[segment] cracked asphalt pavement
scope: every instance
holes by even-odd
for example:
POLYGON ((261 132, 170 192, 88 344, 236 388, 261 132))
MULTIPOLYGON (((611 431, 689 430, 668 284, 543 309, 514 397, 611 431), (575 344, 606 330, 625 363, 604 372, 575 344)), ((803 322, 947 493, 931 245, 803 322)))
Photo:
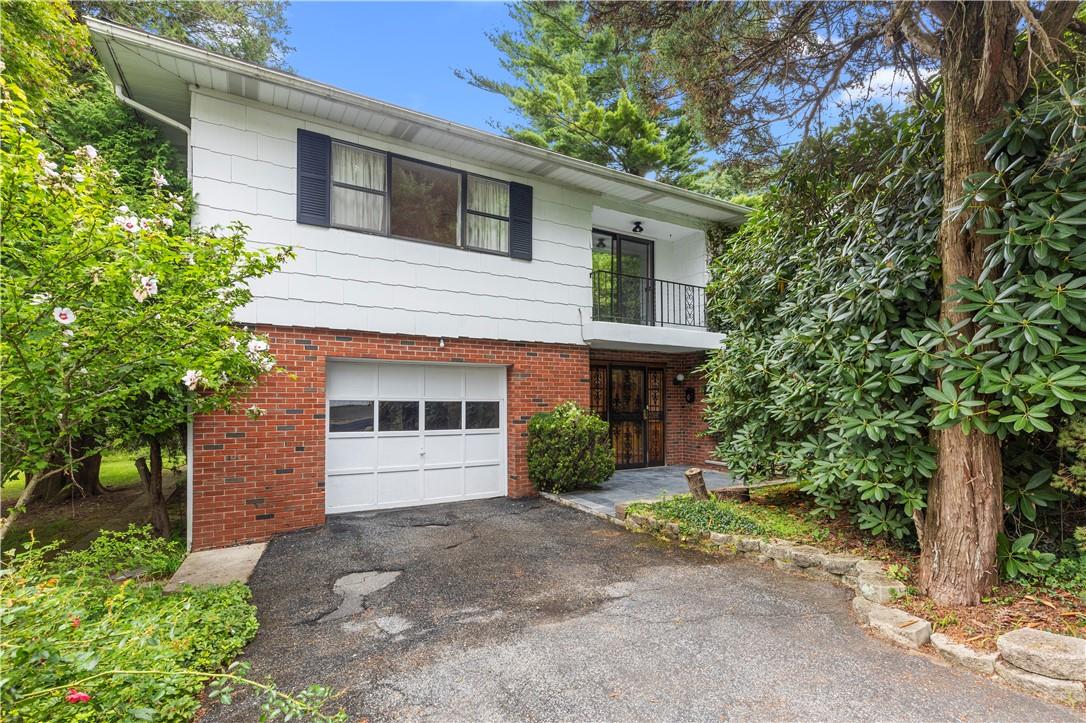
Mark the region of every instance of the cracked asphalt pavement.
MULTIPOLYGON (((250 581, 262 628, 245 653, 256 678, 272 677, 285 691, 320 682, 341 692, 336 701, 355 720, 513 721, 769 720, 868 721, 1015 721, 1080 720, 1074 713, 869 636, 850 618, 850 591, 755 564, 678 549, 545 501, 497 499, 391 511, 333 516, 323 528, 280 536, 271 541, 250 581)), ((209 709, 205 721, 256 720, 253 698, 241 695, 233 705, 209 709)))

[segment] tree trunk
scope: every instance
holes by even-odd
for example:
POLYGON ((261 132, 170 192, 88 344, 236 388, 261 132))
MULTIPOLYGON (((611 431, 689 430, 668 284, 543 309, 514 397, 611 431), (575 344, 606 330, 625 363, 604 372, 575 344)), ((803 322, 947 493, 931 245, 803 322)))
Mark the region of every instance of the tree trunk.
POLYGON ((686 470, 685 475, 689 490, 694 498, 698 500, 708 500, 709 496, 704 479, 703 473, 701 469, 694 467, 686 470))
MULTIPOLYGON (((83 459, 75 465, 73 470, 64 470, 45 479, 36 487, 30 501, 59 502, 66 498, 70 487, 74 484, 77 489, 73 491, 84 497, 98 495, 107 491, 100 482, 101 453, 96 453, 83 459)), ((76 459, 84 457, 90 451, 97 448, 97 438, 93 436, 86 436, 73 441, 71 448, 71 458, 76 459)), ((60 469, 64 466, 63 456, 58 454, 53 458, 49 469, 60 469)))
POLYGON ((100 474, 102 459, 101 453, 96 453, 82 462, 77 469, 75 477, 75 482, 81 489, 83 496, 93 496, 102 494, 108 491, 101 483, 100 474))
POLYGON ((150 510, 150 520, 155 533, 159 536, 165 538, 169 536, 171 526, 165 497, 163 493, 163 469, 161 443, 157 437, 148 438, 149 451, 149 462, 141 457, 134 461, 148 495, 148 502, 150 510))
POLYGON ((64 456, 59 453, 51 456, 48 468, 50 474, 43 477, 33 490, 27 499, 27 503, 46 502, 56 501, 64 490, 70 485, 71 481, 68 471, 64 469, 64 456))
MULTIPOLYGON (((996 536, 1002 528, 1002 463, 998 438, 975 430, 966 436, 957 425, 937 433, 938 467, 930 485, 922 528, 917 528, 921 543, 920 588, 938 603, 976 605, 997 581, 996 536)), ((945 25, 942 73, 945 108, 944 175, 944 210, 960 202, 964 180, 971 174, 990 170, 977 139, 994 126, 1013 90, 1007 79, 1017 72, 1013 51, 1015 14, 1010 3, 956 3, 952 17, 945 25)), ((951 285, 962 277, 977 278, 983 266, 985 238, 963 228, 964 216, 945 213, 939 233, 939 252, 943 268, 941 318, 957 323, 970 315, 957 309, 951 285)))

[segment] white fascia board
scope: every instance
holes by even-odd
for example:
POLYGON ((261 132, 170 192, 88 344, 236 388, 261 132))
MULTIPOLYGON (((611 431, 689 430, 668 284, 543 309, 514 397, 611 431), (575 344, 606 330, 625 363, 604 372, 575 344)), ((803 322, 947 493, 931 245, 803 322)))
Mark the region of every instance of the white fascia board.
POLYGON ((615 350, 668 352, 673 353, 703 351, 720 348, 724 339, 722 334, 701 329, 642 325, 595 321, 582 321, 582 339, 593 348, 615 350))

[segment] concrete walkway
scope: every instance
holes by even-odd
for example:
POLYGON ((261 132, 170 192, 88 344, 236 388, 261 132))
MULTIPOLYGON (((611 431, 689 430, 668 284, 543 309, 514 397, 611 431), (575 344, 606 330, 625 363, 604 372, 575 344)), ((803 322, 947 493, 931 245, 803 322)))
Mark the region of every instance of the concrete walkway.
POLYGON ((268 543, 256 543, 252 544, 189 553, 164 589, 168 592, 175 590, 186 584, 198 587, 210 585, 223 585, 232 582, 247 582, 268 543))
MULTIPOLYGON (((927 656, 909 653, 867 635, 850 616, 850 591, 746 561, 720 558, 666 545, 546 501, 494 499, 382 512, 331 516, 325 527, 273 538, 250 581, 261 629, 245 652, 254 679, 272 678, 285 691, 320 683, 341 692, 335 701, 355 720, 387 721, 846 721, 1081 721, 1073 711, 1032 698, 927 656)), ((232 706, 210 709, 202 721, 254 721, 260 716, 258 698, 240 689, 232 706)))
MULTIPOLYGON (((596 514, 615 515, 615 504, 643 500, 656 500, 663 496, 682 494, 689 490, 683 473, 694 465, 673 465, 669 466, 619 470, 606 482, 598 488, 576 491, 559 495, 563 499, 584 510, 596 514)), ((706 486, 710 489, 731 486, 736 484, 729 474, 702 468, 705 476, 706 486)))

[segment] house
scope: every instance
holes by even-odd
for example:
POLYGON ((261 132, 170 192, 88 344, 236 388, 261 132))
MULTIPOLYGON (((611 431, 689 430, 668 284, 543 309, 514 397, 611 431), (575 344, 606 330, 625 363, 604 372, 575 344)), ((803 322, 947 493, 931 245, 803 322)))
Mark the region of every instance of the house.
POLYGON ((526 471, 526 426, 531 416, 569 399, 590 407, 609 421, 618 467, 702 463, 714 446, 701 432, 703 383, 694 370, 722 338, 705 327, 706 225, 740 224, 747 208, 571 158, 451 122, 91 18, 91 37, 120 97, 185 149, 201 225, 243 221, 254 245, 292 245, 297 257, 275 274, 253 284, 254 300, 236 320, 268 336, 275 357, 291 374, 269 374, 240 407, 256 405, 266 414, 220 413, 195 418, 189 436, 189 546, 203 549, 263 540, 276 533, 324 523, 326 514, 535 493, 526 471))

